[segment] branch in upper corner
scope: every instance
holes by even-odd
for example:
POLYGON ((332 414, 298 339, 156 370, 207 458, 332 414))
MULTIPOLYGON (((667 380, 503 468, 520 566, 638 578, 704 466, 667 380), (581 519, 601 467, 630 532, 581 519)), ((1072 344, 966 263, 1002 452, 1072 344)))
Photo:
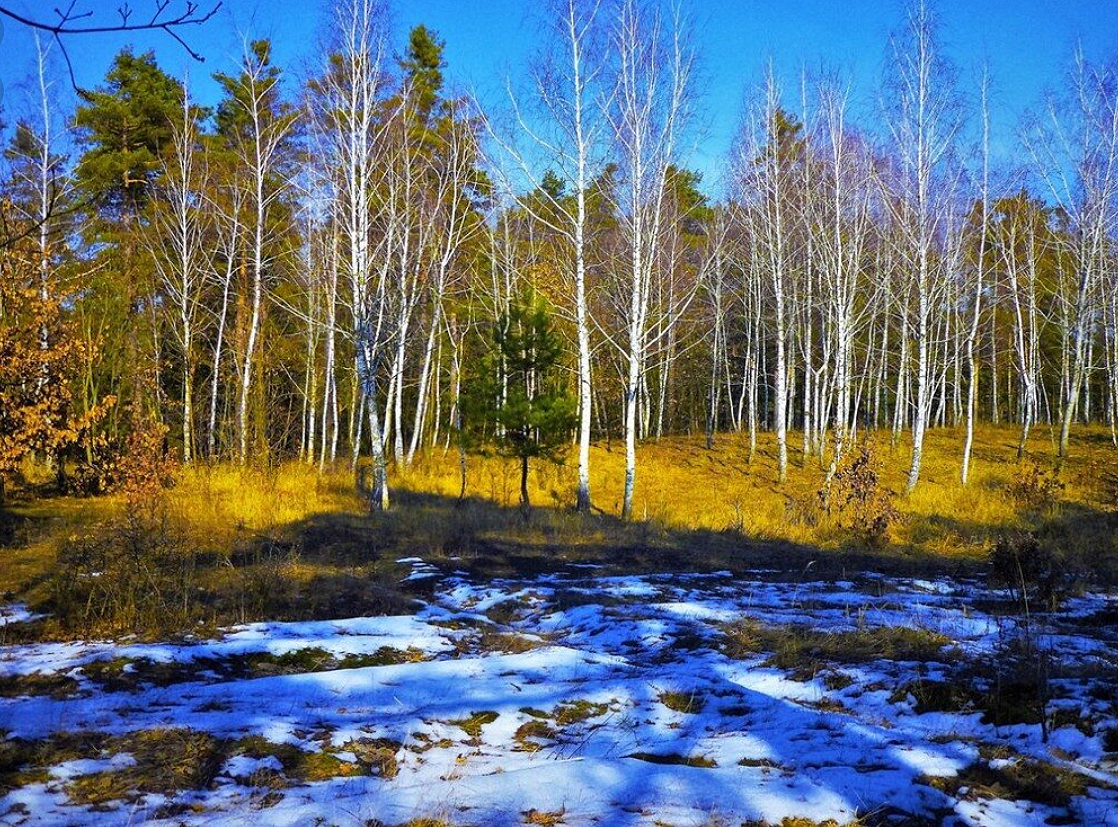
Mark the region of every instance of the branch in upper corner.
POLYGON ((0 3, 0 17, 5 17, 34 30, 46 32, 53 36, 61 50, 68 69, 72 85, 79 90, 73 68, 64 37, 76 35, 149 31, 162 31, 177 42, 195 61, 204 62, 204 57, 189 45, 177 30, 189 26, 201 25, 209 21, 223 5, 219 0, 206 12, 201 11, 197 2, 186 0, 179 15, 171 17, 164 17, 173 0, 153 0, 154 10, 147 22, 132 23, 133 8, 130 3, 124 1, 116 10, 120 23, 98 25, 92 22, 81 25, 82 20, 92 21, 93 12, 76 10, 77 0, 72 0, 64 11, 55 7, 56 21, 44 20, 17 13, 6 4, 0 3))

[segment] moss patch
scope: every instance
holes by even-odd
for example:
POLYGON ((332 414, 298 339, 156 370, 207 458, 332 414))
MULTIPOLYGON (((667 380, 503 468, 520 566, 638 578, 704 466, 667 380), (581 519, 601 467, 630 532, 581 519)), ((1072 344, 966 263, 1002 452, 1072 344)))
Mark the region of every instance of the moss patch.
POLYGON ((854 664, 879 660, 924 662, 943 660, 943 650, 951 641, 945 636, 924 630, 901 627, 875 627, 843 632, 827 632, 800 625, 786 626, 768 626, 746 618, 725 628, 725 651, 730 657, 745 658, 768 653, 766 665, 793 671, 795 677, 806 679, 814 676, 833 663, 854 664))
POLYGON ((78 694, 79 684, 74 678, 58 673, 35 673, 0 676, 0 697, 10 698, 28 696, 47 696, 58 699, 63 699, 78 694))
POLYGON ((538 743, 538 740, 552 740, 556 735, 556 731, 544 720, 534 719, 519 726, 514 735, 517 751, 528 752, 536 752, 543 748, 542 744, 538 743))
POLYGON ((183 789, 203 789, 209 786, 218 774, 225 759, 225 753, 222 742, 207 733, 189 729, 151 729, 113 737, 105 747, 109 754, 129 753, 135 760, 135 765, 125 768, 78 777, 67 784, 66 793, 77 804, 98 805, 117 800, 133 800, 141 794, 154 793, 169 795, 183 789))
POLYGON ((169 796, 179 791, 209 789, 229 758, 240 755, 258 759, 276 757, 283 770, 261 769, 252 773, 251 785, 277 788, 347 776, 370 775, 392 778, 398 773, 397 755, 401 744, 387 739, 362 738, 350 740, 338 747, 326 745, 321 751, 308 751, 291 744, 272 742, 258 735, 235 739, 220 739, 210 734, 186 728, 160 728, 110 736, 103 733, 61 734, 37 741, 6 739, 0 742, 0 794, 34 782, 48 780, 50 768, 67 761, 82 759, 102 759, 126 753, 135 760, 131 766, 79 776, 66 783, 65 791, 74 803, 98 807, 112 801, 132 801, 150 792, 169 796))
POLYGON ((1020 724, 1040 724, 1044 713, 1035 686, 1026 684, 1010 683, 981 690, 972 680, 962 678, 954 681, 914 681, 898 687, 890 696, 890 701, 895 703, 904 702, 910 695, 914 700, 914 711, 920 714, 931 712, 962 713, 981 712, 983 723, 1001 726, 1020 724))
POLYGON ((956 776, 924 778, 924 783, 956 797, 964 792, 967 799, 991 799, 1026 800, 1055 807, 1067 807, 1072 797, 1086 794, 1088 784, 1087 778, 1064 768, 1045 762, 1022 758, 1017 758, 995 768, 984 762, 977 762, 967 767, 956 776))
POLYGON ((532 808, 522 813, 525 824, 534 825, 538 825, 541 827, 554 827, 563 823, 565 812, 563 809, 556 811, 543 811, 532 808))
POLYGON ((580 699, 561 703, 554 710, 552 714, 556 723, 561 726, 566 726, 583 722, 589 719, 603 715, 609 710, 609 705, 602 703, 596 703, 580 699))
POLYGON ((308 647, 280 654, 257 652, 226 658, 200 658, 183 661, 161 662, 145 658, 117 658, 94 661, 82 667, 82 674, 108 691, 139 691, 150 686, 167 686, 185 682, 237 680, 419 662, 427 659, 427 654, 415 648, 404 650, 386 646, 368 654, 349 654, 339 657, 319 647, 308 647))

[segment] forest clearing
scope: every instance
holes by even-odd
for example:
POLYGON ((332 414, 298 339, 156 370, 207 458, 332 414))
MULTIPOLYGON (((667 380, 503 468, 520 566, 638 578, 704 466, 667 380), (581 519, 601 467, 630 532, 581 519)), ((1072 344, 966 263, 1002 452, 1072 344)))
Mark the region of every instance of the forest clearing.
POLYGON ((867 3, 664 0, 308 0, 71 0, 51 10, 33 0, 0 1, 0 827, 1047 827, 1118 827, 1118 5, 1109 0, 867 3))
MULTIPOLYGON (((142 504, 127 498, 25 501, 7 525, 0 705, 7 731, 0 799, 9 822, 24 824, 494 824, 941 824, 1116 823, 1115 641, 1118 628, 1116 505, 1104 484, 1118 460, 1104 430, 1076 438, 1058 487, 1035 483, 1030 461, 1016 463, 1013 429, 985 427, 977 434, 975 479, 965 490, 956 479, 957 433, 930 435, 925 496, 899 500, 888 538, 868 537, 849 509, 807 508, 825 475, 814 456, 779 488, 773 443, 763 439, 751 466, 743 462, 743 439, 726 434, 709 450, 702 439, 672 438, 641 448, 649 518, 630 522, 563 509, 578 481, 567 467, 547 468, 531 479, 535 507, 527 520, 517 503, 518 468, 505 459, 470 458, 466 499, 459 502, 457 470, 440 453, 423 459, 400 486, 395 510, 371 515, 347 478, 319 477, 298 464, 258 471, 221 466, 186 469, 149 504, 151 523, 135 527, 123 513, 142 504), (1004 535, 1055 538, 1060 584, 1005 579, 989 548, 1004 535), (97 558, 112 587, 69 595, 89 545, 121 543, 157 540, 174 560, 158 572, 125 554, 97 558)), ((607 503, 610 450, 595 446, 596 488, 607 503)), ((1033 460, 1052 456, 1052 442, 1037 435, 1033 460)))

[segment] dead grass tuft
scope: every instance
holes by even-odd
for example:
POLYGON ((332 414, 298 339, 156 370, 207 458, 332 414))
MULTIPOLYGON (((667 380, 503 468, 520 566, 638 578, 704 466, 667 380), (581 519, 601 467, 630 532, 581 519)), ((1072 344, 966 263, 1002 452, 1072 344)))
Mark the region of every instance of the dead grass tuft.
POLYGON ((879 660, 924 662, 942 660, 944 647, 950 643, 949 638, 929 631, 904 627, 874 627, 842 632, 827 632, 804 626, 767 626, 750 619, 745 619, 726 627, 725 651, 732 657, 745 658, 768 653, 767 665, 790 671, 793 677, 800 680, 811 680, 831 664, 853 664, 879 660))
POLYGON ((218 774, 225 759, 222 743, 212 735, 189 729, 155 729, 139 731, 114 738, 105 746, 109 754, 129 753, 135 760, 135 765, 126 768, 80 776, 67 784, 66 793, 77 804, 98 805, 113 801, 130 801, 143 794, 152 793, 170 795, 181 790, 206 789, 218 774))
POLYGON ((608 704, 591 702, 584 699, 562 702, 555 709, 552 714, 556 723, 560 726, 567 726, 583 722, 591 718, 600 717, 610 710, 608 704))
POLYGON ((705 705, 705 700, 701 697, 694 694, 680 691, 664 691, 657 696, 661 704, 674 711, 686 714, 696 714, 702 711, 705 705))
POLYGON ((627 757, 651 763, 665 765, 681 765, 699 768, 717 768, 717 763, 712 759, 705 756, 687 756, 675 753, 660 753, 636 752, 628 755, 627 757))
POLYGON ((471 715, 465 719, 453 720, 449 723, 456 725, 472 738, 479 738, 481 733, 482 727, 494 721, 499 717, 499 713, 492 711, 481 711, 471 713, 471 715))
POLYGON ((565 809, 561 809, 557 811, 543 811, 532 808, 522 813, 525 824, 538 825, 541 827, 554 827, 563 823, 565 815, 565 809))
POLYGON ((990 799, 1025 800, 1056 807, 1068 807, 1072 797, 1086 794, 1089 785, 1086 777, 1060 766, 1019 756, 1012 759, 1003 759, 996 768, 985 762, 975 762, 955 776, 925 778, 925 783, 954 796, 961 796, 969 800, 990 799))
POLYGON ((56 673, 34 673, 0 676, 0 697, 11 698, 30 696, 47 696, 57 699, 63 699, 77 694, 79 685, 75 679, 67 675, 56 673))
POLYGON ((557 731, 543 720, 534 719, 521 725, 513 735, 516 742, 515 750, 523 752, 536 752, 542 749, 544 745, 538 742, 554 739, 557 731))

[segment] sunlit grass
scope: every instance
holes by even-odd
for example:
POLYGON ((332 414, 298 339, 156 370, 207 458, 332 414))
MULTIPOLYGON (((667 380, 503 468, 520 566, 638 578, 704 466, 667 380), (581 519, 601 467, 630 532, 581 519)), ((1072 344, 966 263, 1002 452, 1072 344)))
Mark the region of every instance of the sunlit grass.
MULTIPOLYGON (((803 520, 804 507, 810 510, 823 483, 826 461, 815 455, 802 457, 800 434, 791 433, 789 479, 778 485, 775 436, 762 432, 751 463, 745 434, 721 434, 709 451, 702 437, 671 437, 639 446, 634 515, 677 529, 738 530, 753 539, 781 540, 833 549, 850 543, 850 536, 823 512, 803 520)), ((904 518, 890 533, 897 550, 966 558, 982 555, 997 534, 1034 527, 1034 516, 1007 491, 1026 463, 1036 462, 1045 469, 1055 466, 1056 453, 1050 432, 1040 428, 1033 430, 1023 462, 1017 459, 1017 428, 986 426, 978 428, 968 486, 960 483, 963 430, 937 429, 928 433, 920 484, 910 496, 902 496, 911 452, 906 435, 894 446, 889 432, 874 432, 868 438, 879 464, 882 484, 897 494, 896 505, 904 518)), ((1108 473, 1118 474, 1118 454, 1103 427, 1076 430, 1071 454, 1061 473, 1061 502, 1099 509, 1103 481, 1108 473)), ((518 470, 515 463, 495 457, 469 457, 466 493, 511 506, 518 500, 518 470)), ((435 450, 396 477, 396 482, 414 490, 456 497, 460 484, 458 458, 454 451, 435 450)), ((597 444, 591 451, 592 489, 595 506, 612 515, 620 512, 624 474, 624 446, 597 444)), ((530 477, 530 492, 534 505, 568 507, 574 502, 576 478, 573 455, 564 466, 536 465, 530 477)))
POLYGON ((317 468, 291 461, 278 468, 262 469, 232 465, 199 465, 181 469, 174 487, 167 497, 169 514, 178 526, 201 543, 220 551, 229 549, 244 533, 272 533, 318 514, 345 513, 361 510, 362 503, 354 488, 352 475, 342 469, 319 474, 317 468))
MULTIPOLYGON (((1039 514, 1007 491, 1024 467, 1016 458, 1017 429, 985 426, 978 429, 970 482, 965 488, 958 479, 963 432, 947 428, 929 432, 921 482, 912 496, 901 496, 910 453, 906 438, 893 446, 888 431, 869 435, 884 486, 892 490, 902 519, 890 529, 886 554, 972 561, 982 559, 996 538, 1007 531, 1045 529, 1061 548, 1085 554, 1114 551, 1107 479, 1118 479, 1118 455, 1105 428, 1081 428, 1073 432, 1072 451, 1061 472, 1058 499, 1047 514, 1039 514)), ((802 457, 799 434, 791 434, 789 479, 777 484, 774 436, 762 433, 752 463, 745 434, 721 434, 709 451, 702 437, 673 437, 640 445, 634 516, 659 531, 687 531, 727 532, 753 544, 780 541, 817 549, 851 549, 860 545, 848 529, 818 506, 825 465, 817 456, 802 457)), ((367 511, 346 461, 320 475, 317 468, 293 461, 274 468, 198 465, 180 470, 165 499, 166 516, 181 541, 192 550, 226 555, 264 539, 279 539, 316 517, 334 515, 360 519, 367 511)), ((631 546, 645 536, 614 521, 580 520, 569 513, 575 498, 576 473, 573 454, 565 465, 535 462, 530 478, 530 495, 539 515, 528 524, 517 516, 519 470, 515 461, 471 454, 467 462, 467 496, 509 507, 509 518, 476 510, 447 519, 413 503, 398 503, 390 523, 353 523, 400 548, 440 548, 467 530, 473 536, 575 547, 631 546)), ((20 522, 5 550, 5 565, 0 568, 0 594, 21 595, 49 574, 59 549, 68 541, 120 519, 126 504, 118 497, 84 498, 25 499, 10 509, 20 522)), ((454 500, 460 491, 459 460, 456 448, 439 446, 418 457, 411 467, 390 469, 392 488, 454 500)), ((624 473, 623 445, 599 443, 592 450, 592 489, 596 510, 616 516, 620 511, 624 473)), ((1052 435, 1045 429, 1035 429, 1024 460, 1050 469, 1056 460, 1052 435)), ((299 560, 292 569, 312 565, 299 560)))

